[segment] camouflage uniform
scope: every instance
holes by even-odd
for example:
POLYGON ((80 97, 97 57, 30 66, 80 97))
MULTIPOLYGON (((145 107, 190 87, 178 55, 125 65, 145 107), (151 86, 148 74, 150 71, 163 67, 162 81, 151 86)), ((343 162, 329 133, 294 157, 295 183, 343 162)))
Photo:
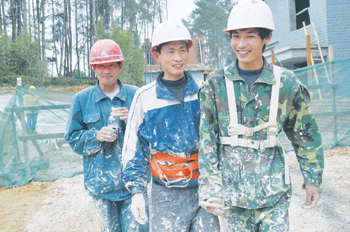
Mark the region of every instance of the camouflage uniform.
MULTIPOLYGON (((229 110, 224 75, 233 81, 234 86, 238 118, 238 123, 248 127, 253 127, 269 121, 270 100, 272 85, 276 81, 273 72, 273 67, 264 58, 264 65, 262 73, 258 80, 254 83, 249 93, 246 82, 239 76, 237 61, 228 67, 226 71, 218 70, 212 72, 199 92, 201 107, 199 169, 200 173, 199 182, 199 192, 200 200, 206 200, 212 197, 224 198, 225 205, 247 209, 257 209, 274 206, 282 197, 291 198, 291 185, 284 182, 285 169, 283 152, 281 147, 267 148, 263 151, 245 147, 235 147, 220 144, 220 137, 229 137, 227 127, 230 122, 229 110)), ((322 190, 322 175, 324 163, 322 141, 318 127, 309 107, 310 97, 304 85, 295 77, 294 73, 282 68, 278 105, 277 122, 279 133, 283 129, 294 147, 304 179, 304 184, 315 186, 320 195, 322 190)), ((256 132, 251 136, 243 136, 243 138, 255 140, 266 140, 266 128, 261 131, 256 132)))
POLYGON ((285 194, 275 205, 271 207, 267 207, 256 209, 247 209, 235 207, 231 207, 225 215, 224 220, 225 227, 226 231, 257 231, 262 232, 269 231, 288 231, 289 225, 289 221, 288 208, 290 204, 291 197, 285 194))

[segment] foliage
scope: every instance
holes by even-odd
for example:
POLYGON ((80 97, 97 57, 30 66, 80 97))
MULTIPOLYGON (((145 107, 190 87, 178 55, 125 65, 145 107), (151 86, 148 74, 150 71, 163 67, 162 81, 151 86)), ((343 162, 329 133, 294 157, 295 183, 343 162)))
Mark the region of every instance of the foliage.
MULTIPOLYGON (((78 78, 79 77, 79 73, 77 69, 75 69, 73 73, 74 78, 78 78)), ((85 73, 82 71, 80 71, 80 78, 86 78, 87 77, 85 73)))
POLYGON ((217 68, 221 68, 229 64, 234 60, 235 56, 230 45, 230 39, 228 34, 223 31, 226 27, 230 12, 233 6, 233 0, 196 0, 194 4, 198 7, 191 13, 188 21, 182 21, 187 27, 190 31, 192 35, 203 35, 206 43, 205 47, 206 49, 206 55, 207 63, 213 65, 217 68))
POLYGON ((117 42, 121 49, 125 60, 123 63, 123 68, 121 73, 119 77, 122 82, 128 84, 139 86, 142 86, 144 83, 143 79, 143 75, 145 68, 146 61, 141 47, 139 45, 133 38, 132 32, 129 30, 125 30, 120 27, 113 27, 110 32, 105 30, 101 22, 98 25, 98 39, 111 39, 117 42))
POLYGON ((0 79, 0 86, 3 87, 11 86, 13 87, 17 85, 17 78, 20 77, 21 77, 22 81, 22 85, 25 86, 35 85, 34 79, 33 78, 29 76, 13 75, 9 75, 7 76, 1 76, 0 79))
POLYGON ((140 47, 140 37, 142 33, 145 38, 150 38, 157 23, 165 20, 165 12, 167 0, 114 0, 86 1, 82 0, 68 1, 53 0, 49 1, 15 1, 17 5, 11 8, 8 0, 4 0, 4 9, 5 13, 2 17, 6 19, 5 31, 0 31, 0 76, 16 75, 25 75, 30 76, 41 85, 46 86, 51 80, 47 78, 49 71, 51 75, 73 77, 74 68, 84 72, 86 76, 94 77, 88 65, 89 50, 96 39, 110 38, 120 43, 127 61, 123 65, 123 70, 120 77, 124 82, 140 86, 143 85, 143 75, 145 60, 140 47), (94 25, 98 23, 96 32, 94 25), (46 62, 50 62, 50 69, 46 62), (5 36, 6 32, 10 38, 5 36))
POLYGON ((209 71, 211 72, 215 70, 215 67, 211 64, 209 64, 209 71))
MULTIPOLYGON (((0 74, 4 77, 9 77, 5 79, 12 80, 10 76, 29 76, 33 79, 32 82, 38 85, 43 85, 47 80, 47 63, 45 60, 41 60, 37 49, 38 45, 38 41, 32 41, 30 37, 22 35, 16 37, 16 39, 13 43, 5 34, 4 36, 0 37, 0 74)), ((10 80, 9 83, 13 83, 10 80)))
POLYGON ((50 80, 49 84, 45 86, 67 86, 65 87, 73 86, 90 85, 94 85, 95 83, 95 81, 87 80, 89 79, 69 78, 59 77, 55 77, 53 78, 49 78, 50 80))

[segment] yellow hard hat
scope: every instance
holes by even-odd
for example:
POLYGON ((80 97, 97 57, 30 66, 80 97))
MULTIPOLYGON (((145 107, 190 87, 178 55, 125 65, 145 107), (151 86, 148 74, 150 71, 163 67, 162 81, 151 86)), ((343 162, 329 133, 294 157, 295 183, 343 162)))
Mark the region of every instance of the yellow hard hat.
POLYGON ((35 86, 31 85, 29 88, 29 91, 35 90, 36 89, 35 86))

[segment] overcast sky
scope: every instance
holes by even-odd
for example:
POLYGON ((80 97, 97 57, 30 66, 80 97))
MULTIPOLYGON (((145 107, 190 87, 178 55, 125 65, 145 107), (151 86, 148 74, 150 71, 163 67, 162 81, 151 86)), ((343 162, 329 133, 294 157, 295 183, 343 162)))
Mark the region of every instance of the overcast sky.
POLYGON ((185 20, 195 8, 194 0, 168 0, 168 16, 169 20, 181 22, 181 21, 184 17, 185 20))

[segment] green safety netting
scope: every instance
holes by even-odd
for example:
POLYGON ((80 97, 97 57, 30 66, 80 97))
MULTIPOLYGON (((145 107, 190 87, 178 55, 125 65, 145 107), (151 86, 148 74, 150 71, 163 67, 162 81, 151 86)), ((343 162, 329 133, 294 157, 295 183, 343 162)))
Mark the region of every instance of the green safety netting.
MULTIPOLYGON (((83 173, 82 157, 74 153, 69 146, 63 139, 69 112, 69 107, 74 93, 39 89, 29 92, 28 87, 18 87, 16 92, 10 100, 2 113, 0 123, 0 186, 12 187, 28 184, 31 180, 52 181, 61 176, 70 177, 83 173), (36 132, 32 132, 28 126, 24 111, 39 111, 37 121, 36 132), (28 94, 39 98, 39 105, 33 106, 25 106, 25 99, 28 94)), ((323 138, 324 148, 339 146, 345 146, 350 144, 350 92, 348 86, 350 86, 350 78, 347 78, 350 73, 350 58, 325 63, 305 68, 294 70, 295 74, 307 87, 312 97, 311 108, 318 123, 323 138)), ((285 150, 293 150, 285 135, 281 134, 279 139, 283 142, 285 150)))
POLYGON ((28 87, 19 86, 15 93, 9 101, 2 113, 0 121, 0 186, 13 187, 28 184, 31 180, 49 181, 56 180, 59 176, 70 177, 82 173, 83 169, 82 164, 82 158, 73 152, 67 143, 63 139, 69 113, 70 104, 74 93, 59 91, 52 91, 44 89, 36 89, 30 92, 28 87), (36 130, 33 132, 27 122, 26 112, 34 113, 38 112, 36 130))
MULTIPOLYGON (((310 106, 318 124, 322 137, 324 148, 339 146, 348 146, 350 142, 350 92, 349 88, 350 84, 350 58, 327 62, 304 68, 293 70, 296 76, 308 89, 312 99, 310 106)), ((279 138, 284 145, 285 151, 293 150, 284 133, 281 133, 279 138)))

